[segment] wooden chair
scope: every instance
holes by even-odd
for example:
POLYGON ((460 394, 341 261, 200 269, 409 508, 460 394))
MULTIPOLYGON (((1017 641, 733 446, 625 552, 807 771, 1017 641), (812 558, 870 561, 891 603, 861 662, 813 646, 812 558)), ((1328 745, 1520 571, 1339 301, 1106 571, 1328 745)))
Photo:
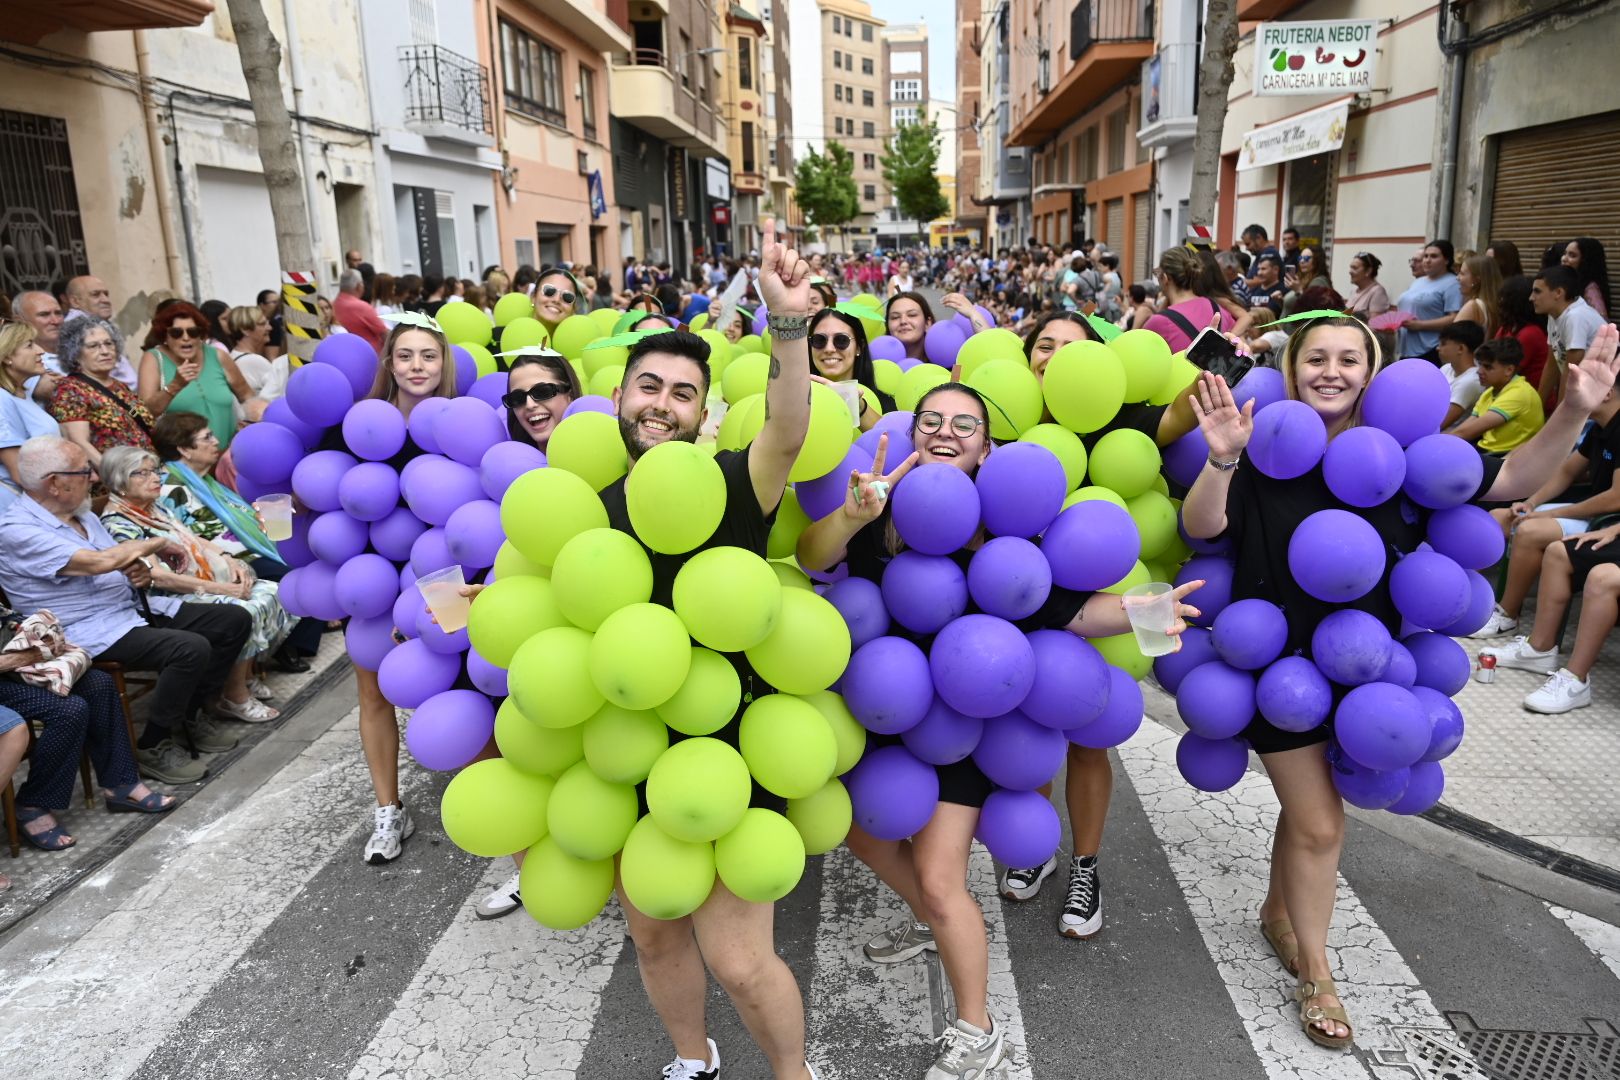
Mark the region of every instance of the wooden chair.
POLYGON ((155 686, 157 679, 155 675, 132 676, 127 673, 119 663, 107 661, 97 661, 92 665, 94 669, 107 672, 113 679, 122 703, 132 755, 138 746, 133 719, 133 702, 151 691, 155 686), (131 692, 131 686, 140 688, 131 692))
POLYGON ((4 788, 0 790, 0 813, 4 814, 10 858, 19 857, 21 841, 15 803, 15 793, 13 784, 9 779, 4 788))

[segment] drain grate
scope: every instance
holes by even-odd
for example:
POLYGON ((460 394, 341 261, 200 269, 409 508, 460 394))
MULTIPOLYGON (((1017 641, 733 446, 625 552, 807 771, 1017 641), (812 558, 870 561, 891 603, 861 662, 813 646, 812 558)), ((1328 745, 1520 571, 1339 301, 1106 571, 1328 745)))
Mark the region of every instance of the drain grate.
POLYGON ((1416 1080, 1620 1080, 1620 1032, 1608 1021, 1587 1018, 1588 1033, 1482 1029, 1467 1013, 1446 1013, 1451 1029, 1392 1027, 1401 1047, 1374 1051, 1370 1054, 1377 1066, 1398 1071, 1416 1080))

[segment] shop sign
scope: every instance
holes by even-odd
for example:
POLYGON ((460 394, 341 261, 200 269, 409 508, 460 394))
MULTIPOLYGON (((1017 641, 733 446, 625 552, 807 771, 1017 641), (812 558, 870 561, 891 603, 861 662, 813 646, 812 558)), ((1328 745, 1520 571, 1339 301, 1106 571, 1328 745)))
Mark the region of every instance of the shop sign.
POLYGON ((688 185, 685 150, 677 147, 669 147, 669 165, 672 199, 672 212, 675 219, 684 219, 688 217, 688 185))
POLYGON ((730 211, 729 207, 721 205, 713 206, 711 211, 713 223, 719 225, 724 225, 729 224, 730 218, 730 211))
POLYGON ((1262 23, 1256 34, 1254 95, 1261 96, 1315 95, 1371 92, 1377 60, 1377 20, 1323 20, 1315 21, 1262 23))
POLYGON ((1240 171, 1337 150, 1343 145, 1350 101, 1346 99, 1249 132, 1244 136, 1237 167, 1240 171))

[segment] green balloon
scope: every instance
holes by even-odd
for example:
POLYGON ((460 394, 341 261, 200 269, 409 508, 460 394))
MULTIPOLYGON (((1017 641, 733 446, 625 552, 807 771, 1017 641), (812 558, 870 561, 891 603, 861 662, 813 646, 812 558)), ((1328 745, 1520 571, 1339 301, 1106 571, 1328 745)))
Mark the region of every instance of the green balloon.
POLYGON ((559 607, 552 582, 544 578, 519 576, 508 579, 500 579, 483 589, 474 599, 468 615, 468 634, 473 647, 482 657, 498 667, 510 668, 514 655, 524 642, 542 630, 564 625, 567 621, 559 607))
POLYGON ((698 329, 696 334, 710 345, 710 356, 708 362, 712 372, 723 373, 737 355, 732 344, 721 331, 713 329, 698 329))
POLYGON ((522 645, 514 655, 508 678, 509 696, 516 701, 519 711, 533 722, 545 727, 560 728, 581 724, 600 709, 605 700, 591 679, 587 667, 593 636, 587 632, 568 625, 540 631, 522 645))
POLYGON ((835 778, 807 797, 788 801, 786 811, 787 819, 799 833, 807 856, 826 854, 844 842, 852 823, 852 807, 850 797, 843 783, 835 778))
POLYGON ((739 748, 755 780, 772 793, 788 798, 805 797, 820 788, 833 776, 837 758, 837 744, 830 727, 816 708, 801 700, 785 694, 767 694, 756 699, 745 711, 740 725, 739 748))
POLYGON ((674 695, 689 674, 691 651, 687 629, 675 612, 664 606, 640 602, 620 609, 605 618, 589 646, 588 665, 590 677, 606 699, 631 710, 653 709, 674 695))
POLYGON ((848 405, 831 387, 821 383, 812 383, 809 428, 799 454, 789 474, 790 479, 796 482, 817 479, 838 467, 848 452, 856 432, 852 424, 848 405))
POLYGON ((540 924, 554 930, 567 931, 581 928, 600 914, 612 895, 615 881, 614 859, 591 861, 577 859, 563 851, 552 838, 548 837, 528 851, 520 873, 520 892, 525 909, 540 924))
POLYGON ((1028 370, 1022 339, 1013 331, 1003 328, 993 328, 972 334, 968 337, 957 354, 956 361, 961 367, 964 380, 989 361, 1003 359, 1015 361, 1028 370))
POLYGON ((723 656, 708 649, 694 646, 688 676, 674 696, 654 709, 659 718, 673 730, 689 736, 709 735, 723 728, 735 715, 741 699, 740 678, 733 664, 723 656))
POLYGON ((1168 498, 1170 497, 1170 490, 1167 480, 1162 471, 1156 475, 1150 489, 1168 498))
POLYGON ((1149 581, 1169 582, 1173 581, 1176 573, 1179 569, 1179 564, 1166 563, 1157 559, 1150 561, 1144 561, 1143 565, 1146 569, 1149 581))
POLYGON ((770 560, 795 558, 798 541, 810 523, 808 516, 802 508, 794 489, 790 487, 785 490, 767 541, 767 555, 770 560))
POLYGON ((447 835, 460 849, 482 857, 498 857, 525 850, 541 840, 547 833, 548 805, 555 783, 550 777, 528 774, 502 758, 474 762, 452 778, 441 799, 441 819, 447 835))
POLYGON ((728 890, 743 900, 754 903, 773 903, 789 894, 803 876, 806 852, 805 844, 794 825, 784 816, 768 809, 750 808, 736 828, 715 842, 715 859, 717 874, 728 890))
POLYGON ((1138 681, 1142 680, 1152 669, 1152 660, 1141 653, 1134 634, 1129 632, 1121 635, 1089 639, 1090 643, 1101 652, 1107 662, 1125 671, 1138 681))
POLYGON ((858 763, 865 751, 867 740, 867 730, 855 719, 842 696, 828 689, 811 694, 803 695, 802 699, 816 708, 827 722, 833 733, 837 746, 837 756, 835 766, 835 775, 844 775, 858 763))
POLYGON ((612 398, 614 390, 618 389, 622 383, 624 375, 624 365, 614 364, 600 369, 584 381, 589 393, 604 397, 612 398))
POLYGON ((1117 355, 1104 344, 1087 340, 1078 340, 1062 346, 1051 358, 1043 374, 1043 387, 1048 409, 1057 422, 1073 431, 1085 433, 1100 429, 1113 419, 1125 399, 1125 373, 1117 355))
POLYGON ((436 317, 450 344, 465 344, 486 345, 492 338, 492 325, 488 316, 475 305, 467 303, 447 303, 440 308, 436 317))
POLYGON ((629 517, 637 538, 655 552, 672 555, 685 554, 707 541, 719 526, 726 507, 726 479, 715 459, 690 442, 670 441, 657 445, 642 455, 626 482, 625 497, 629 517))
POLYGON ((1142 561, 1138 559, 1125 577, 1101 590, 1116 595, 1121 595, 1126 591, 1139 585, 1146 584, 1153 580, 1146 566, 1142 561))
POLYGON ((1083 443, 1075 433, 1055 423, 1042 423, 1026 429, 1020 437, 1020 441, 1036 443, 1052 451, 1063 465, 1069 491, 1074 492, 1084 481, 1087 464, 1087 454, 1083 443))
POLYGON ((764 394, 768 380, 770 357, 764 353, 749 353, 735 356, 730 362, 721 378, 722 395, 728 404, 735 405, 745 398, 755 394, 764 394))
POLYGON ((736 749, 717 739, 698 736, 673 744, 655 763, 646 784, 646 799, 650 815, 668 835, 691 842, 710 842, 734 828, 747 809, 753 789, 747 765, 736 749))
POLYGON ((771 561, 770 566, 784 588, 792 588, 813 590, 814 584, 805 572, 791 562, 785 561, 771 561))
POLYGON ((698 314, 692 319, 688 325, 689 329, 695 333, 707 327, 709 320, 709 316, 707 311, 703 311, 698 314))
POLYGON ((1176 353, 1172 357, 1165 380, 1149 399, 1152 404, 1161 405, 1172 405, 1177 399, 1191 393, 1193 386, 1201 372, 1198 367, 1186 359, 1185 353, 1176 353))
POLYGON ((874 369, 874 378, 879 390, 893 397, 899 390, 904 373, 897 363, 891 360, 879 358, 873 361, 874 369))
POLYGON ((1125 400, 1132 402, 1146 401, 1163 387, 1171 369, 1171 353, 1168 343, 1158 334, 1148 329, 1133 329, 1119 335, 1107 344, 1120 359, 1126 377, 1125 400))
POLYGON ((547 446, 547 458, 550 469, 571 472, 583 478, 594 491, 601 491, 627 472, 628 458, 616 417, 593 411, 581 411, 561 421, 553 431, 547 446))
POLYGON ((461 343, 462 349, 470 355, 474 361, 476 374, 480 377, 496 372, 499 367, 494 357, 486 346, 469 343, 461 343))
POLYGON ((631 604, 648 602, 652 594, 653 572, 644 548, 629 534, 610 528, 597 528, 581 533, 569 540, 558 553, 550 582, 556 607, 567 620, 580 628, 594 632, 611 613, 631 604))
POLYGON ((520 348, 543 345, 549 341, 549 335, 542 323, 529 316, 518 316, 503 326, 500 344, 502 351, 512 351, 520 348))
POLYGON ((764 393, 758 393, 740 399, 728 406, 717 430, 715 444, 718 449, 737 450, 748 444, 762 426, 764 393), (749 417, 754 413, 758 414, 759 423, 755 424, 749 417), (752 432, 745 438, 744 431, 752 432))
POLYGON ((494 576, 499 580, 517 577, 527 577, 550 578, 549 568, 529 559, 509 540, 505 540, 498 549, 494 564, 494 576))
MULTIPOLYGON (((495 326, 506 327, 519 318, 533 318, 534 308, 531 298, 525 293, 515 292, 501 296, 496 302, 493 309, 495 326)), ((503 335, 503 345, 505 340, 503 335)))
POLYGON ((1078 502, 1089 500, 1099 500, 1109 502, 1128 512, 1127 502, 1112 490, 1098 486, 1092 485, 1078 488, 1067 497, 1063 505, 1064 509, 1078 502))
POLYGON ((858 305, 863 305, 875 309, 880 309, 883 305, 883 300, 872 293, 857 293, 851 300, 851 302, 858 305))
POLYGON ((585 760, 571 767, 557 779, 548 807, 547 822, 550 836, 566 853, 587 861, 609 858, 621 849, 637 819, 639 811, 635 788, 631 784, 609 782, 596 774, 585 760))
POLYGON ((985 362, 970 376, 964 376, 964 382, 987 397, 993 403, 989 409, 991 437, 1002 440, 1018 439, 1023 432, 1038 425, 1045 410, 1041 382, 1020 355, 1019 359, 995 359, 985 362))
POLYGON ((599 333, 604 336, 612 335, 622 313, 615 308, 605 307, 587 313, 587 317, 591 319, 597 326, 599 333))
POLYGON ((949 370, 939 365, 924 361, 904 372, 895 396, 898 409, 904 411, 911 411, 916 409, 918 403, 926 392, 933 387, 949 381, 951 374, 949 370))
POLYGON ((669 731, 664 723, 655 712, 636 712, 608 703, 582 726, 584 760, 596 775, 614 784, 636 784, 645 780, 659 756, 669 747, 669 731))
POLYGON ((621 345, 585 349, 580 360, 586 376, 585 382, 589 382, 605 369, 616 367, 622 369, 628 357, 628 348, 621 345))
POLYGON ((1127 509, 1136 524, 1141 543, 1140 554, 1144 560, 1153 560, 1165 551, 1176 536, 1177 515, 1176 510, 1167 497, 1152 489, 1127 501, 1127 509))
POLYGON ((529 562, 547 567, 551 566, 562 546, 575 535, 588 529, 607 527, 609 523, 605 509, 595 491, 581 478, 565 470, 545 468, 523 473, 509 488, 501 503, 501 525, 508 539, 529 562))
POLYGON ((775 627, 782 609, 782 590, 771 564, 745 549, 727 546, 707 549, 691 557, 677 574, 672 591, 673 607, 693 639, 702 645, 721 653, 741 652, 762 642, 775 627))
POLYGON ((757 673, 770 685, 785 693, 803 695, 826 689, 842 675, 851 655, 851 641, 847 625, 833 605, 813 591, 789 588, 782 591, 781 614, 770 634, 758 644, 744 651, 757 673))
POLYGON ((716 875, 713 845, 707 843, 680 839, 665 832, 652 815, 641 818, 631 832, 619 862, 620 880, 626 897, 637 910, 654 919, 671 920, 683 918, 695 911, 706 901, 713 887, 716 875))
POLYGON ((1152 438, 1143 432, 1132 429, 1118 429, 1109 432, 1096 442, 1090 457, 1090 474, 1094 483, 1111 489, 1128 501, 1149 490, 1162 465, 1160 453, 1152 438))
POLYGON ((571 360, 581 360, 585 346, 605 335, 594 320, 584 315, 570 315, 558 324, 552 334, 552 347, 571 360))
POLYGON ((520 712, 514 698, 508 697, 496 712, 495 740, 502 756, 520 770, 536 775, 557 776, 583 758, 583 727, 548 728, 535 724, 520 712))
POLYGON ((766 351, 763 348, 763 342, 760 336, 753 334, 744 334, 737 342, 732 345, 733 357, 749 353, 766 351))

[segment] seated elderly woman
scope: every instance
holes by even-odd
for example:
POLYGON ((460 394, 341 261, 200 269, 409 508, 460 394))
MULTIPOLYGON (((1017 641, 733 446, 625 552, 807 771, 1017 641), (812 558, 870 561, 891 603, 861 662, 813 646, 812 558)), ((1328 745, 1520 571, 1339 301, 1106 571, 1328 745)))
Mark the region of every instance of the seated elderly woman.
POLYGON ((279 602, 276 582, 260 579, 246 562, 189 529, 162 499, 165 470, 156 453, 132 447, 115 447, 104 453, 99 471, 110 495, 100 519, 114 541, 137 541, 163 538, 172 542, 177 552, 152 568, 152 588, 202 604, 228 603, 244 608, 252 617, 252 632, 226 678, 223 690, 213 709, 218 718, 256 723, 274 720, 280 712, 264 704, 271 694, 263 684, 252 678, 254 659, 279 647, 296 621, 279 602))
POLYGON ((121 332, 109 321, 93 315, 85 315, 62 325, 57 359, 67 375, 58 385, 48 410, 60 425, 62 436, 84 449, 92 467, 98 463, 102 452, 112 446, 129 445, 152 449, 153 416, 139 398, 112 375, 125 346, 121 332))

